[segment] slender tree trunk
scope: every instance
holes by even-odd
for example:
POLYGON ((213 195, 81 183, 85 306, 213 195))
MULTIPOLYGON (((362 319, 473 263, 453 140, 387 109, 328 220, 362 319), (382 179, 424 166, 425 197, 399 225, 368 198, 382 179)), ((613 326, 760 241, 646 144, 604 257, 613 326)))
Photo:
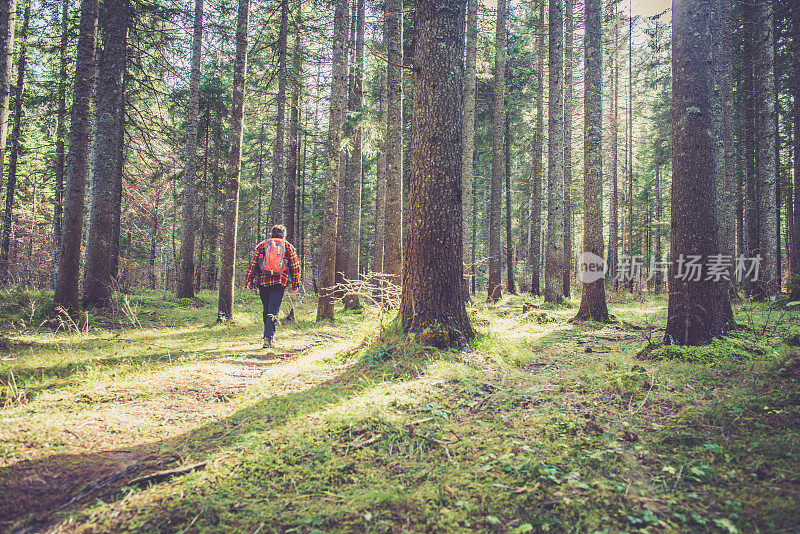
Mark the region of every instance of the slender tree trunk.
POLYGON ((229 143, 225 214, 220 265, 220 277, 218 307, 218 318, 232 319, 235 270, 235 262, 238 222, 239 194, 239 185, 240 181, 243 128, 244 97, 247 68, 248 30, 250 0, 239 0, 236 35, 236 51, 234 71, 229 143))
POLYGON ((294 4, 293 15, 295 19, 295 25, 294 48, 292 54, 292 69, 291 78, 292 92, 290 100, 290 113, 289 146, 287 173, 286 215, 287 239, 294 241, 297 235, 296 219, 297 215, 295 207, 298 186, 297 182, 299 167, 299 127, 302 84, 302 55, 301 51, 302 39, 302 29, 301 8, 302 4, 299 0, 295 0, 294 4))
MULTIPOLYGON (((372 260, 372 273, 384 273, 384 247, 386 204, 386 133, 387 111, 387 85, 385 71, 381 69, 380 73, 381 89, 381 97, 379 107, 380 118, 379 135, 379 149, 376 168, 376 191, 374 236, 372 260)), ((373 280, 373 286, 380 286, 380 280, 373 280)))
POLYGON ((199 109, 199 92, 202 49, 203 11, 203 0, 195 0, 194 26, 189 95, 189 103, 187 129, 186 164, 184 170, 184 192, 183 196, 181 242, 177 298, 193 298, 195 293, 193 282, 194 278, 194 248, 196 225, 196 204, 197 190, 196 183, 197 157, 197 129, 199 109))
POLYGON ((792 20, 792 58, 794 79, 792 84, 793 98, 793 155, 794 197, 792 235, 792 250, 790 259, 792 266, 793 281, 790 285, 790 301, 800 301, 800 9, 794 9, 791 16, 792 20))
POLYGON ((573 248, 573 235, 572 220, 573 214, 572 201, 572 138, 573 104, 573 69, 574 55, 573 46, 574 16, 574 0, 565 0, 564 75, 564 254, 565 258, 563 276, 563 295, 569 298, 571 290, 571 269, 574 261, 573 248))
POLYGON ((512 139, 510 131, 510 118, 506 113, 504 129, 505 133, 504 154, 505 180, 505 199, 506 221, 506 252, 507 274, 507 291, 511 294, 517 294, 515 286, 514 275, 514 252, 512 234, 511 186, 511 149, 512 139))
POLYGON ((111 305, 112 292, 111 271, 113 212, 115 204, 115 181, 119 151, 119 120, 122 101, 122 85, 126 59, 129 0, 105 0, 102 33, 104 46, 99 62, 97 85, 97 107, 91 157, 89 203, 83 302, 85 306, 107 307, 111 305))
POLYGON ((73 312, 78 310, 78 290, 85 189, 85 185, 88 169, 91 111, 91 103, 95 65, 95 48, 98 14, 98 0, 82 0, 73 97, 64 201, 63 232, 59 257, 54 300, 54 304, 73 312))
POLYGON ((618 171, 619 167, 618 156, 618 138, 619 90, 619 24, 616 3, 611 1, 614 46, 612 56, 612 99, 610 151, 612 160, 611 165, 611 192, 609 206, 609 246, 607 263, 612 287, 615 291, 618 287, 619 227, 619 210, 618 171))
MULTIPOLYGON (((633 182, 634 178, 633 143, 633 98, 632 87, 633 83, 632 70, 632 24, 633 18, 632 11, 629 15, 629 34, 628 39, 629 43, 628 64, 628 94, 627 125, 627 152, 626 157, 627 165, 627 181, 628 187, 627 198, 628 200, 627 205, 628 213, 627 217, 628 245, 628 257, 632 265, 634 252, 633 243, 633 182)), ((630 276, 627 284, 629 291, 633 292, 634 278, 630 276)), ((632 3, 629 5, 632 10, 632 3)))
POLYGON ((349 9, 347 0, 336 0, 334 15, 334 25, 332 63, 332 74, 327 151, 328 158, 326 171, 324 220, 322 234, 322 260, 320 264, 320 283, 317 320, 334 319, 333 289, 335 282, 339 187, 340 174, 339 169, 341 162, 339 146, 342 138, 342 127, 346 106, 347 86, 346 57, 345 52, 346 46, 349 9))
POLYGON ((277 124, 273 158, 272 190, 268 225, 282 224, 284 220, 284 215, 283 211, 286 186, 284 162, 285 122, 287 62, 289 0, 281 0, 281 13, 278 43, 278 81, 277 108, 277 124))
POLYGON ((542 173, 542 166, 544 135, 543 121, 544 87, 544 55, 545 51, 544 14, 545 0, 540 0, 539 13, 534 30, 537 40, 537 57, 536 74, 537 86, 535 99, 536 119, 532 151, 531 193, 530 197, 528 239, 529 247, 528 262, 531 273, 531 280, 530 293, 536 296, 540 294, 541 235, 542 173))
POLYGON ((502 261, 500 241, 501 229, 501 207, 503 183, 503 150, 505 127, 505 74, 506 52, 506 0, 497 0, 497 11, 494 76, 493 91, 493 123, 492 164, 489 209, 489 261, 488 284, 488 300, 497 302, 501 296, 501 269, 502 261))
MULTIPOLYGON (((655 199, 656 203, 655 210, 656 223, 655 228, 655 255, 657 261, 662 261, 661 223, 662 215, 661 182, 661 166, 657 166, 655 173, 655 199)), ((660 272, 656 272, 654 279, 654 292, 657 293, 661 292, 662 278, 660 272)))
MULTIPOLYGON (((25 6, 19 60, 17 71, 17 86, 14 109, 14 123, 12 133, 11 147, 6 194, 5 210, 3 220, 2 243, 0 250, 0 279, 5 283, 9 283, 10 265, 10 244, 13 221, 13 213, 16 190, 16 183, 20 145, 24 97, 24 86, 26 70, 27 41, 30 16, 30 2, 25 6)), ((0 172, 0 182, 2 178, 2 172, 0 172)))
POLYGON ((442 348, 453 346, 466 347, 466 342, 475 336, 465 309, 466 297, 463 288, 461 189, 463 100, 462 96, 463 62, 465 27, 464 20, 465 0, 417 0, 416 18, 414 103, 409 206, 411 224, 406 235, 402 301, 400 313, 405 330, 416 333, 421 343, 442 348))
POLYGON ((603 277, 591 276, 592 272, 587 270, 586 265, 593 263, 603 262, 602 177, 602 97, 601 0, 585 0, 585 20, 586 28, 584 45, 585 51, 584 106, 584 217, 583 250, 581 257, 581 271, 583 286, 580 308, 575 318, 605 322, 609 322, 609 316, 605 296, 605 289, 603 277))
MULTIPOLYGON (((360 118, 363 110, 364 44, 365 10, 365 0, 356 0, 354 13, 355 17, 355 42, 352 91, 350 97, 350 108, 356 118, 351 137, 351 149, 349 154, 347 203, 348 209, 344 251, 346 256, 345 263, 345 277, 350 280, 358 279, 360 270, 359 266, 361 235, 360 231, 361 221, 361 201, 362 195, 361 186, 363 182, 362 147, 362 122, 360 118)), ((358 305, 358 297, 354 294, 348 294, 344 301, 346 309, 355 309, 358 305)))
POLYGON ((472 264, 471 255, 473 190, 474 174, 476 100, 477 72, 476 67, 478 30, 477 21, 477 0, 467 0, 466 56, 465 65, 464 93, 463 141, 462 164, 462 219, 463 237, 462 241, 463 259, 464 266, 472 264))
POLYGON ((386 152, 387 164, 387 188, 384 257, 384 270, 390 277, 390 281, 396 284, 400 282, 403 261, 402 240, 403 210, 403 196, 402 189, 403 163, 402 112, 403 108, 402 89, 403 41, 402 0, 386 0, 385 5, 385 33, 387 45, 387 84, 388 92, 386 152))
MULTIPOLYGON (((4 172, 8 118, 11 92, 11 83, 13 67, 13 54, 16 19, 16 0, 3 0, 0 4, 0 178, 4 172)), ((0 179, 0 193, 2 193, 2 179, 0 179)))
POLYGON ((549 0, 549 46, 548 137, 548 234, 545 264, 545 288, 544 293, 545 301, 557 303, 563 301, 564 243, 564 108, 563 73, 564 60, 563 55, 563 0, 549 0))
POLYGON ((56 135, 55 180, 55 200, 53 210, 53 283, 55 287, 55 279, 58 261, 58 255, 61 243, 64 185, 65 159, 66 117, 67 54, 68 38, 68 28, 69 0, 62 0, 60 48, 59 55, 58 102, 56 135))
POLYGON ((211 189, 212 203, 209 234, 209 251, 206 284, 207 289, 213 289, 216 287, 217 275, 217 265, 216 256, 219 244, 221 211, 220 200, 221 194, 219 180, 221 169, 219 159, 224 149, 222 138, 222 109, 217 109, 214 130, 214 143, 212 173, 212 185, 211 189))
MULTIPOLYGON (((119 283, 119 269, 122 252, 120 248, 120 243, 122 216, 123 184, 124 177, 126 122, 126 92, 129 78, 127 68, 123 72, 123 77, 120 98, 119 115, 117 119, 117 138, 113 184, 113 198, 111 240, 111 278, 115 283, 119 283)), ((125 63, 127 67, 127 45, 125 63)))
POLYGON ((676 0, 673 6, 673 164, 671 234, 671 256, 673 263, 670 270, 669 299, 665 343, 680 345, 701 345, 709 343, 714 337, 724 334, 726 321, 722 296, 727 293, 727 287, 709 277, 708 265, 719 250, 715 199, 714 144, 712 121, 713 76, 711 20, 712 0, 676 0), (700 277, 688 276, 685 264, 691 256, 700 256, 702 265, 700 277))

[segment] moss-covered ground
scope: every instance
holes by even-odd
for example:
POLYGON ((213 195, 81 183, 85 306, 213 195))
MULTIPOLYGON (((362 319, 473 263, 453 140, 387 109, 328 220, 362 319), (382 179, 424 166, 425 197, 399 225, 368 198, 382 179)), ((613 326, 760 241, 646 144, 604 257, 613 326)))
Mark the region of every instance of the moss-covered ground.
POLYGON ((215 295, 205 293, 193 301, 161 300, 161 294, 142 293, 121 299, 113 312, 71 323, 47 317, 48 294, 4 293, 0 313, 4 325, 0 361, 0 529, 86 532, 800 532, 800 349, 796 345, 799 313, 764 304, 738 303, 736 310, 740 330, 704 349, 659 347, 666 316, 666 298, 612 295, 610 308, 615 324, 570 323, 576 302, 553 307, 528 297, 506 296, 495 306, 476 301, 469 310, 479 334, 469 352, 442 352, 402 335, 394 319, 370 308, 338 313, 336 323, 315 324, 313 297, 294 299, 296 322, 282 321, 275 349, 260 349, 260 303, 255 295, 236 295, 236 323, 216 324, 215 295), (523 313, 525 301, 537 306, 523 313))

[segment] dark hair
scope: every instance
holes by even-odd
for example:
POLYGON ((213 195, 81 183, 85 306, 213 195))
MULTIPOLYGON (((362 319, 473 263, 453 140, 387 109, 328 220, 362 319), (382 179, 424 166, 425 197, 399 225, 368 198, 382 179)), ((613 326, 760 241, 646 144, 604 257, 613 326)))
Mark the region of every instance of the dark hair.
POLYGON ((274 238, 285 238, 286 234, 286 227, 283 225, 274 225, 271 229, 271 237, 274 238))

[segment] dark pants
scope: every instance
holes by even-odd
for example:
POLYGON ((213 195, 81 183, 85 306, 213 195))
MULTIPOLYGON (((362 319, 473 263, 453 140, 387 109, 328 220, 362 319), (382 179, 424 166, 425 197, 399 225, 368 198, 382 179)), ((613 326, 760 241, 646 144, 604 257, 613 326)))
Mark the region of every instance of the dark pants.
POLYGON ((259 293, 263 307, 264 337, 270 339, 274 337, 278 314, 285 290, 285 286, 280 284, 264 287, 259 285, 259 293))

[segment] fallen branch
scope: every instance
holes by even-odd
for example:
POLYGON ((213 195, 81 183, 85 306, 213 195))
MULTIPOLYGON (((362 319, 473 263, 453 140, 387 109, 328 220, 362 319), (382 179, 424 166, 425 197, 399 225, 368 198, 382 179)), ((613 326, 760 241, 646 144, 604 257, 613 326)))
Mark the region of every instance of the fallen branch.
POLYGON ((165 470, 138 477, 132 480, 128 485, 137 485, 147 482, 158 483, 173 477, 185 474, 205 467, 207 462, 200 462, 198 463, 173 469, 165 470))

